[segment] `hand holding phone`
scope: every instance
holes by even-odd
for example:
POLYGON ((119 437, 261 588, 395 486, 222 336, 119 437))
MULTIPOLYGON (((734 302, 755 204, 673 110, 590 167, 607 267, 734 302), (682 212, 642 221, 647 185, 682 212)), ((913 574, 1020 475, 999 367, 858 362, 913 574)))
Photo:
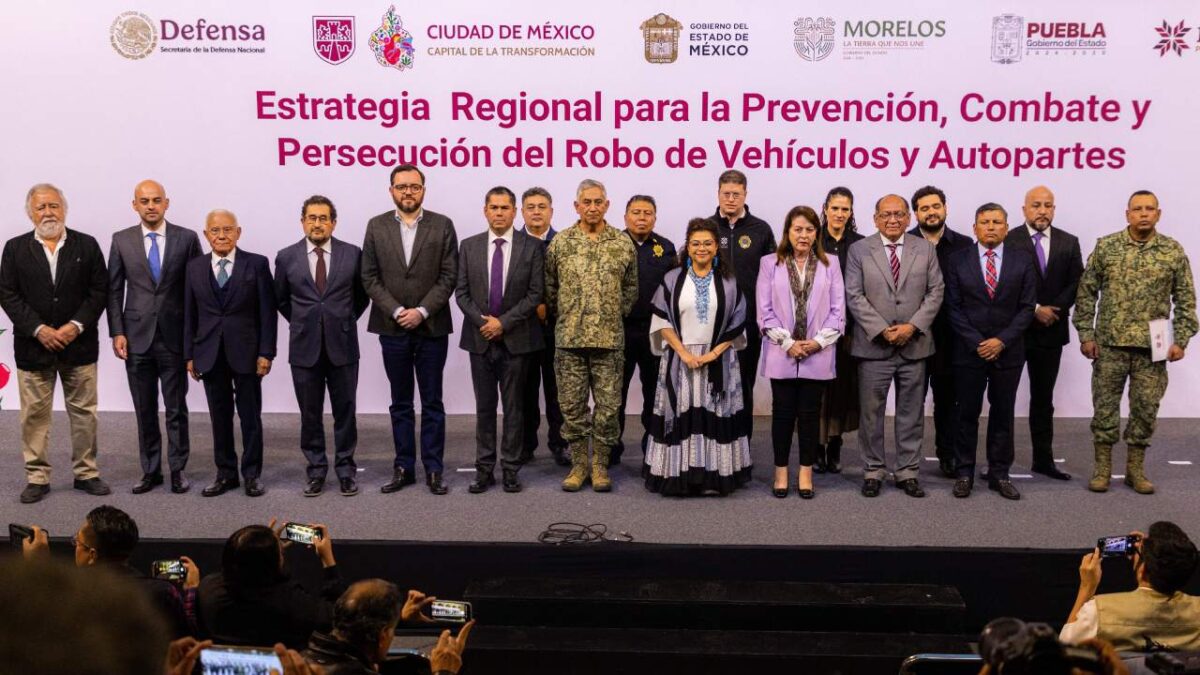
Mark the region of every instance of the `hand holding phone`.
POLYGON ((175 583, 181 583, 187 578, 187 569, 185 563, 180 559, 155 560, 151 566, 151 575, 153 578, 166 580, 175 583))
POLYGON ((1098 538, 1097 547, 1100 552, 1101 558, 1128 557, 1132 555, 1136 550, 1137 545, 1142 538, 1138 535, 1133 534, 1129 535, 1115 536, 1098 538))
POLYGON ((284 526, 280 536, 281 539, 307 545, 313 545, 321 536, 321 532, 317 527, 293 522, 288 522, 284 526))
POLYGON ((203 649, 200 653, 200 673, 204 675, 222 675, 226 673, 266 673, 272 670, 282 673, 283 667, 279 658, 273 650, 269 649, 216 645, 203 649))
POLYGON ((430 615, 434 622, 452 624, 464 624, 473 619, 472 607, 470 603, 462 601, 434 600, 430 605, 430 615))

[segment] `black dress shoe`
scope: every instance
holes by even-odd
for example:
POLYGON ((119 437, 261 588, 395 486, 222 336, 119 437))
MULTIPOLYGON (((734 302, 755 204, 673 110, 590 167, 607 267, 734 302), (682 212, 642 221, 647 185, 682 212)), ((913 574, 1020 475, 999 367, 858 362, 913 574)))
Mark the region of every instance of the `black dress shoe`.
POLYGON ((812 466, 813 472, 817 474, 823 474, 827 472, 827 450, 826 446, 822 444, 817 446, 814 462, 812 466))
POLYGON ((951 478, 956 478, 957 474, 953 459, 939 459, 939 470, 944 477, 951 478))
POLYGON ((826 467, 828 472, 832 474, 837 474, 841 473, 840 459, 842 443, 842 438, 839 436, 829 438, 826 448, 826 467))
POLYGON ((83 480, 75 479, 73 485, 74 489, 80 490, 94 496, 103 496, 111 494, 111 489, 102 479, 96 477, 83 480))
POLYGON ((325 481, 325 478, 311 478, 307 483, 303 493, 304 497, 316 497, 322 494, 325 481))
POLYGON ((798 484, 797 489, 798 494, 801 499, 813 499, 815 495, 814 489, 810 488, 801 488, 798 484))
POLYGON ((487 472, 477 469, 474 480, 468 485, 468 492, 472 494, 479 494, 485 492, 489 486, 495 485, 495 477, 491 472, 487 472))
POLYGON ((997 492, 1006 499, 1015 500, 1020 500, 1020 494, 1010 480, 1004 479, 998 480, 991 480, 988 485, 989 489, 997 492))
POLYGON ((247 496, 252 497, 257 497, 261 496, 266 492, 265 487, 259 479, 255 478, 247 478, 245 484, 244 491, 247 496))
POLYGON ((143 494, 150 491, 155 487, 163 484, 163 476, 160 474, 148 474, 143 476, 139 482, 132 487, 132 494, 143 494))
POLYGON ((380 487, 381 492, 386 494, 396 492, 408 485, 416 484, 416 480, 412 472, 401 468, 395 468, 392 480, 380 487))
POLYGON ((202 490, 202 495, 206 497, 211 497, 218 496, 232 489, 239 487, 240 483, 237 478, 225 479, 218 478, 210 485, 202 490))
POLYGON ((448 487, 444 484, 441 472, 431 472, 426 474, 426 484, 431 494, 438 495, 444 495, 448 493, 448 487))
POLYGON ((1066 481, 1071 479, 1071 475, 1061 471, 1054 465, 1052 464, 1047 466, 1036 465, 1032 468, 1032 472, 1043 475, 1056 480, 1066 481))
POLYGON ((518 478, 517 471, 505 470, 502 473, 502 486, 505 493, 512 493, 521 492, 522 486, 518 478))
POLYGON ((782 488, 774 487, 773 486, 772 491, 773 496, 777 498, 786 498, 789 493, 789 488, 786 486, 782 488))
POLYGON ((967 477, 960 477, 955 482, 952 493, 955 498, 965 498, 970 496, 973 486, 973 481, 967 477))
POLYGON ((571 466, 571 461, 565 448, 556 449, 552 448, 550 451, 553 457, 554 461, 558 466, 565 467, 571 466))
POLYGON ((20 502, 24 504, 29 504, 39 502, 50 490, 50 485, 29 483, 23 490, 20 495, 20 502))
POLYGON ((339 485, 341 496, 352 496, 357 495, 359 491, 355 479, 351 477, 339 479, 339 485))
POLYGON ((925 492, 919 485, 918 480, 913 478, 897 481, 896 486, 904 491, 907 496, 915 498, 921 498, 925 497, 925 492))
POLYGON ((618 444, 611 447, 610 453, 607 465, 610 468, 614 467, 620 464, 624 449, 623 444, 618 444))
POLYGON ((865 479, 861 491, 863 496, 871 498, 877 497, 880 493, 882 482, 878 479, 865 479))
POLYGON ((171 472, 171 492, 177 494, 182 494, 188 492, 191 486, 191 485, 182 470, 171 472))

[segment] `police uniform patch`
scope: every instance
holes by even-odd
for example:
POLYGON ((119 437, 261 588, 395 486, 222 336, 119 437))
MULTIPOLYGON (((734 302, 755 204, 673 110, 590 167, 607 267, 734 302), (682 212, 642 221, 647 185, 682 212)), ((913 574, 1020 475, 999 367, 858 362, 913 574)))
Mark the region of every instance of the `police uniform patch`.
POLYGON ((748 235, 742 235, 738 240, 739 246, 744 250, 749 249, 752 244, 752 238, 748 235))
POLYGON ((652 251, 655 257, 662 257, 664 253, 664 249, 662 245, 658 243, 653 246, 652 251))

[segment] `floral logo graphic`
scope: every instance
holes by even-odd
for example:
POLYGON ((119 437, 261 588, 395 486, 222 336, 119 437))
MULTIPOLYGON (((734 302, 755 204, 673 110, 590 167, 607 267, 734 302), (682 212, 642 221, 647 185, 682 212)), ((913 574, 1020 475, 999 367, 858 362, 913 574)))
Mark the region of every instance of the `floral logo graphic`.
POLYGON ((1186 46, 1185 39, 1192 27, 1185 27, 1183 19, 1176 26, 1171 26, 1164 20, 1161 26, 1154 29, 1161 38, 1154 47, 1159 53, 1161 57, 1172 51, 1177 55, 1181 56, 1186 46))
POLYGON ((401 19, 396 13, 393 4, 383 16, 382 25, 373 32, 369 41, 369 45, 374 52, 379 64, 385 67, 392 67, 402 71, 412 68, 415 52, 411 33, 403 28, 401 19))

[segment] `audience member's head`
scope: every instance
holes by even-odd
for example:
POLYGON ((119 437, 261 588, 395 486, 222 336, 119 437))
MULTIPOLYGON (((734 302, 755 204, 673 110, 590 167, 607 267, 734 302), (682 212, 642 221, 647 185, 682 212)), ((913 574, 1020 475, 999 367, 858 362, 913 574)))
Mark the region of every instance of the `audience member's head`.
POLYGON ((1066 645, 1060 642, 1057 632, 1045 623, 1027 623, 1018 619, 1006 617, 993 620, 980 632, 979 653, 985 664, 980 675, 1077 675, 1085 673, 1095 673, 1105 675, 1126 675, 1128 671, 1111 645, 1103 640, 1089 640, 1077 646, 1066 645))
POLYGON ((113 506, 103 505, 95 508, 87 514, 84 523, 73 538, 75 562, 77 566, 88 566, 101 562, 126 563, 140 539, 137 525, 129 515, 113 506))
POLYGON ((1165 595, 1172 595, 1183 588, 1195 573, 1198 562, 1197 547, 1176 523, 1160 521, 1151 525, 1134 561, 1135 569, 1139 569, 1139 582, 1143 579, 1155 590, 1165 595))
POLYGON ((284 579, 282 547, 276 533, 269 527, 262 525, 251 525, 242 528, 233 533, 226 542, 222 555, 222 572, 225 580, 231 590, 236 592, 269 586, 284 579))
POLYGON ((339 598, 335 605, 333 620, 334 637, 356 648, 369 663, 376 664, 385 661, 393 635, 401 617, 402 594, 394 584, 380 579, 367 579, 351 585, 339 598))

